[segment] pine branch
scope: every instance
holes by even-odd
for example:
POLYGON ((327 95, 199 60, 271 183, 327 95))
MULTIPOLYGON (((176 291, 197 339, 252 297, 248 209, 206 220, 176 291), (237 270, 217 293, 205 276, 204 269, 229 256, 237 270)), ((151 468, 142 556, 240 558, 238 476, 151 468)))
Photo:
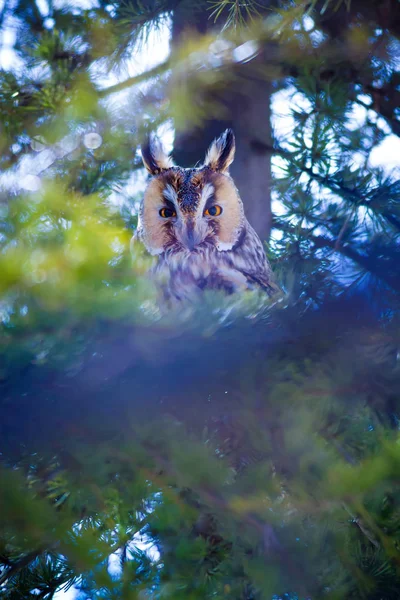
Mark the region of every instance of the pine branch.
MULTIPOLYGON (((363 206, 367 208, 371 208, 370 201, 365 199, 358 191, 348 188, 344 185, 325 176, 320 175, 316 173, 311 169, 303 166, 302 171, 306 172, 311 178, 320 183, 335 193, 341 196, 347 200, 358 206, 363 206)), ((391 225, 400 231, 400 220, 386 210, 382 210, 380 213, 391 225)))
POLYGON ((395 290, 400 290, 400 279, 392 276, 386 272, 386 269, 370 258, 361 254, 349 246, 337 245, 337 240, 332 240, 324 236, 312 234, 309 229, 292 226, 278 219, 274 219, 272 226, 286 233, 299 235, 313 242, 315 248, 330 248, 334 251, 339 253, 348 258, 364 269, 365 271, 369 272, 386 283, 395 290))
POLYGON ((343 507, 350 516, 355 524, 357 525, 360 530, 374 547, 378 549, 380 548, 380 544, 373 534, 368 528, 360 517, 355 515, 351 510, 347 504, 347 503, 343 502, 343 507))
POLYGON ((22 557, 19 561, 12 563, 10 567, 0 576, 0 586, 17 573, 27 566, 42 554, 46 549, 42 548, 31 552, 22 557))
MULTIPOLYGON (((294 160, 290 152, 285 150, 264 144, 263 146, 263 150, 272 154, 276 154, 289 161, 289 163, 303 172, 307 173, 311 178, 331 190, 331 191, 358 206, 363 206, 367 208, 371 208, 371 204, 369 200, 364 198, 360 193, 355 190, 348 188, 344 185, 327 177, 314 172, 311 168, 306 167, 294 160)), ((378 211, 392 226, 400 231, 400 220, 393 214, 386 210, 378 211)))
POLYGON ((138 75, 129 78, 124 81, 104 89, 97 91, 99 97, 103 98, 115 93, 119 92, 149 80, 150 79, 159 76, 169 69, 171 65, 170 58, 153 68, 138 75))

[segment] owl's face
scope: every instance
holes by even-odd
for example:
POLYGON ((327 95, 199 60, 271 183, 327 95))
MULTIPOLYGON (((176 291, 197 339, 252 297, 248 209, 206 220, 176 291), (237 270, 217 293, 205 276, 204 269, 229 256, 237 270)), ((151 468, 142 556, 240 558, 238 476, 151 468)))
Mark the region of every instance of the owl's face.
POLYGON ((163 151, 160 145, 155 141, 142 148, 143 161, 152 177, 145 192, 139 225, 140 235, 148 251, 154 255, 171 252, 197 253, 210 246, 221 252, 231 250, 238 240, 244 225, 243 206, 237 190, 228 173, 228 168, 234 157, 235 143, 232 131, 227 130, 222 136, 213 142, 206 156, 204 164, 200 168, 184 169, 173 165, 172 161, 163 151))

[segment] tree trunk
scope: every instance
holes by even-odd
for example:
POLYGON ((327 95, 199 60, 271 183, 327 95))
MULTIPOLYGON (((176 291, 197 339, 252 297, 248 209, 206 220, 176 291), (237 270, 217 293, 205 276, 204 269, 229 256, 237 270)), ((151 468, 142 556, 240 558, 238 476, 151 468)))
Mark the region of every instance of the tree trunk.
MULTIPOLYGON (((205 153, 212 140, 228 127, 233 129, 236 139, 236 157, 231 167, 231 174, 238 188, 244 204, 247 218, 263 240, 268 240, 271 227, 271 164, 268 149, 271 145, 270 105, 271 82, 260 74, 265 53, 261 52, 254 59, 244 64, 237 64, 228 75, 226 88, 222 93, 218 93, 218 100, 224 109, 225 119, 211 118, 203 122, 201 127, 176 131, 174 157, 178 165, 188 167, 203 161, 205 153)), ((209 5, 200 3, 196 11, 190 10, 185 1, 178 3, 173 16, 172 44, 176 47, 181 43, 183 37, 189 28, 197 33, 204 34, 213 26, 213 21, 210 17, 209 5)), ((206 103, 209 92, 199 89, 199 101, 206 103)))

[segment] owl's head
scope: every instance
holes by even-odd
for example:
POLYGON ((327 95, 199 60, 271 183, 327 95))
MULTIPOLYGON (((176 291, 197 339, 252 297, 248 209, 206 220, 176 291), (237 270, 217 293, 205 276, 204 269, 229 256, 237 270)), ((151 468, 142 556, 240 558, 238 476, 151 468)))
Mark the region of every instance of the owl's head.
POLYGON ((197 252, 206 247, 211 245, 221 252, 231 250, 239 240, 245 222, 242 202, 233 181, 228 173, 228 169, 233 160, 235 151, 235 140, 233 132, 228 129, 212 143, 206 155, 204 164, 197 168, 185 169, 174 165, 171 158, 166 154, 158 140, 154 139, 142 147, 143 163, 152 177, 145 192, 140 218, 139 233, 148 251, 155 256, 169 250, 197 252))

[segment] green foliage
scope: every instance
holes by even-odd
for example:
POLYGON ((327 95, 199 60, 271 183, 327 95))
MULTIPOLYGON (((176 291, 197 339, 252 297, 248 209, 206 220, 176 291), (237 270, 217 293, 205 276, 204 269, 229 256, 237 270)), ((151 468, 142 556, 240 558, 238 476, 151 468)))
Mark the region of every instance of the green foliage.
MULTIPOLYGON (((28 455, 15 472, 2 474, 2 529, 5 533, 4 565, 9 564, 28 581, 45 580, 46 550, 56 553, 86 596, 111 598, 121 593, 133 597, 141 591, 152 595, 192 597, 240 595, 271 598, 275 591, 296 588, 303 597, 351 598, 360 591, 369 598, 387 583, 389 590, 398 584, 398 432, 383 424, 391 394, 399 395, 398 383, 389 385, 396 370, 389 356, 376 369, 377 329, 373 329, 373 354, 363 355, 368 340, 361 341, 359 328, 350 324, 347 337, 334 335, 338 322, 325 323, 318 336, 310 337, 310 325, 318 326, 315 314, 291 329, 292 343, 283 338, 262 355, 267 376, 258 392, 261 402, 254 406, 259 365, 253 361, 251 346, 242 354, 249 326, 230 329, 231 342, 241 336, 240 372, 234 377, 236 359, 232 354, 225 355, 230 381, 223 384, 217 374, 198 384, 205 367, 199 363, 193 382, 180 391, 192 399, 191 406, 179 405, 180 420, 167 418, 160 412, 150 417, 158 393, 145 386, 147 409, 142 417, 132 385, 141 376, 134 366, 124 373, 130 387, 125 393, 132 406, 125 415, 130 425, 123 426, 118 409, 108 434, 78 443, 78 437, 67 439, 59 430, 60 458, 51 462, 28 455), (114 579, 107 573, 108 556, 117 552, 123 572, 114 579), (207 401, 205 391, 209 391, 214 403, 204 414, 208 430, 200 432, 199 412, 207 401), (151 556, 136 548, 139 535, 158 550, 151 556), (224 387, 232 397, 227 414, 224 387), (31 553, 42 556, 38 563, 31 553), (28 556, 29 570, 23 560, 28 556)), ((167 414, 180 401, 167 381, 171 365, 159 366, 159 376, 165 383, 163 395, 167 414)), ((97 419, 91 410, 74 425, 85 431, 89 421, 93 433, 98 429, 97 419)), ((179 368, 188 352, 188 332, 174 355, 179 368)), ((228 344, 225 332, 213 338, 217 354, 228 344)), ((205 351, 194 344, 189 353, 192 361, 199 361, 205 351)), ((264 332, 273 331, 281 315, 272 316, 275 325, 257 324, 264 332)), ((169 346, 166 340, 159 352, 162 357, 169 346)), ((75 411, 75 400, 70 396, 70 410, 75 411)), ((119 403, 125 394, 119 389, 119 403)), ((90 404, 90 392, 84 400, 90 404)))
POLYGON ((33 1, 4 2, 0 19, 4 30, 13 26, 18 34, 14 49, 23 67, 1 71, 0 100, 1 195, 0 200, 0 453, 0 593, 5 599, 53 598, 57 590, 76 587, 80 598, 239 599, 390 599, 398 597, 400 528, 399 451, 399 281, 400 190, 397 171, 375 165, 370 156, 389 135, 398 135, 397 9, 388 2, 383 12, 376 2, 294 2, 277 6, 264 2, 183 2, 189 24, 203 8, 217 28, 203 36, 190 35, 164 63, 136 76, 122 76, 125 59, 135 59, 153 27, 167 22, 178 3, 162 1, 97 2, 90 8, 49 2, 46 16, 33 1), (264 61, 247 67, 254 77, 270 80, 290 98, 287 133, 276 119, 273 145, 258 149, 273 156, 275 214, 268 252, 284 293, 270 301, 250 293, 238 299, 205 294, 200 304, 163 315, 146 274, 152 260, 130 238, 136 226, 141 187, 137 149, 143 133, 164 124, 200 128, 210 115, 225 119, 228 108, 220 96, 228 86, 240 85, 240 47, 263 53, 264 61), (207 90, 210 102, 198 102, 199 91, 207 90), (103 78, 110 73, 120 81, 106 85, 103 78))
POLYGON ((243 3, 237 0, 223 0, 210 3, 211 15, 216 21, 227 16, 225 19, 224 29, 232 25, 236 27, 241 26, 246 26, 250 20, 260 16, 258 3, 253 1, 254 2, 243 3))

